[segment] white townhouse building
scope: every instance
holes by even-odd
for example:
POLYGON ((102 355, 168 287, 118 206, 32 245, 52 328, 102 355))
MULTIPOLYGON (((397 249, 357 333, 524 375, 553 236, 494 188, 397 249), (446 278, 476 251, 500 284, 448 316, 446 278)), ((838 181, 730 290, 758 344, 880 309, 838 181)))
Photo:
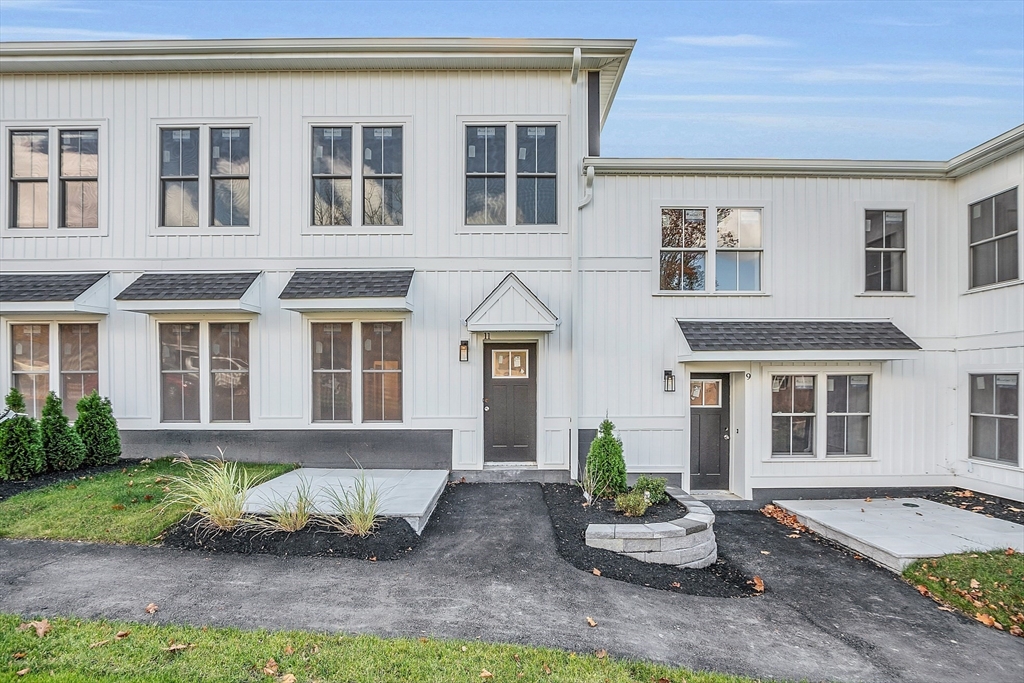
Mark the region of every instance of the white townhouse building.
POLYGON ((18 386, 36 415, 48 390, 60 393, 71 415, 77 398, 94 388, 111 397, 128 457, 213 453, 219 445, 230 458, 376 467, 444 468, 460 476, 563 480, 574 476, 598 425, 606 415, 617 424, 631 473, 662 473, 689 490, 726 490, 747 498, 793 488, 957 485, 1024 499, 1021 429, 1024 322, 1020 212, 1024 179, 1024 125, 946 162, 601 158, 600 135, 634 44, 628 40, 305 39, 0 44, 0 392, 18 386))

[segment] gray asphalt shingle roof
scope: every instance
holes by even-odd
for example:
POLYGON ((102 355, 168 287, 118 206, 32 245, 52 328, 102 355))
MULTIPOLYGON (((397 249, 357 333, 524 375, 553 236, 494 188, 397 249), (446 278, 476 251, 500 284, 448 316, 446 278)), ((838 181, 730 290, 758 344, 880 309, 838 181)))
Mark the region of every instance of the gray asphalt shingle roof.
POLYGON ((258 276, 260 272, 234 273, 158 273, 145 273, 114 298, 118 300, 221 300, 240 299, 249 288, 258 276))
POLYGON ((296 271, 280 295, 280 299, 311 299, 379 297, 406 297, 409 290, 414 270, 349 271, 345 269, 336 271, 296 271))
POLYGON ((38 274, 6 273, 0 274, 0 301, 7 302, 73 301, 106 275, 105 271, 97 273, 56 273, 38 274))
POLYGON ((734 351, 835 350, 917 350, 919 346, 889 321, 751 320, 723 321, 677 320, 678 324, 693 352, 734 351))

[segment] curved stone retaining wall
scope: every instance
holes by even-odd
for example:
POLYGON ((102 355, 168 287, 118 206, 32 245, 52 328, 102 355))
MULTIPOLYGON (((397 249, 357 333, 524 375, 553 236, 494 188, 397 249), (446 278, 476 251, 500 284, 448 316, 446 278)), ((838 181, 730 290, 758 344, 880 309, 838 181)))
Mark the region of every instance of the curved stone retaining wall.
POLYGON ((645 562, 670 564, 685 568, 702 568, 713 564, 717 559, 717 545, 713 529, 714 515, 708 506, 675 487, 666 487, 666 493, 686 507, 687 513, 681 518, 667 522, 639 524, 589 524, 586 533, 586 545, 614 551, 645 562))

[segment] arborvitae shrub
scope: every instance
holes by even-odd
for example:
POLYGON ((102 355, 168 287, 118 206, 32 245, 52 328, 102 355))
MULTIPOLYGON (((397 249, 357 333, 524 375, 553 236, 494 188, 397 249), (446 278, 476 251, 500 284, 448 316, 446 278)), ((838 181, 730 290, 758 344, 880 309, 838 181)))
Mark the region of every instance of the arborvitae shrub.
POLYGON ((645 475, 640 475, 637 480, 633 488, 633 492, 648 492, 651 505, 659 504, 668 500, 668 496, 665 491, 667 480, 666 478, 652 477, 645 475))
POLYGON ((594 482, 600 482, 600 486, 595 491, 596 496, 612 497, 627 491, 627 480, 622 443, 613 433, 614 427, 613 423, 606 419, 600 425, 599 434, 590 445, 585 467, 594 482))
POLYGON ((85 446, 86 452, 84 465, 89 466, 112 464, 117 462, 121 453, 121 443, 116 421, 112 413, 112 408, 110 400, 102 397, 95 390, 78 401, 77 407, 78 415, 74 425, 85 446))
POLYGON ((82 439, 69 422, 62 409, 62 401, 51 390, 44 404, 40 425, 45 460, 47 469, 58 471, 74 470, 82 466, 86 456, 86 450, 82 439))
MULTIPOLYGON (((0 467, 0 472, 10 479, 26 479, 41 472, 44 468, 45 462, 39 425, 36 420, 28 416, 12 418, 0 425, 0 459, 3 463, 0 467)), ((8 408, 23 414, 26 409, 24 400, 17 388, 12 388, 5 400, 8 408)))

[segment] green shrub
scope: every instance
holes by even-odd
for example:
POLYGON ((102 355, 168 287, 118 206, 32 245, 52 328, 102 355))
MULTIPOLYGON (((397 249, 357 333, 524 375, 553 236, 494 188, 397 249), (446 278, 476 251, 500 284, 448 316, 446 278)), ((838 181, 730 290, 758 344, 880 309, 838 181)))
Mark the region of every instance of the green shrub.
POLYGON ((594 495, 604 497, 611 497, 627 491, 627 479, 622 444, 621 440, 614 436, 614 424, 606 419, 600 425, 599 434, 591 444, 585 466, 586 472, 584 476, 595 484, 594 495))
POLYGON ((637 480, 632 491, 648 492, 649 496, 650 504, 655 505, 668 501, 668 496, 665 491, 667 479, 656 477, 650 477, 646 475, 640 475, 637 480))
POLYGON ((642 491, 635 490, 629 493, 620 495, 615 498, 616 509, 622 512, 629 517, 640 517, 646 512, 650 505, 649 495, 642 491))
POLYGON ((40 428, 46 468, 55 471, 64 471, 78 469, 85 460, 86 450, 82 439, 70 424, 62 409, 62 402, 52 390, 48 395, 43 407, 40 428))
POLYGON ((85 466, 115 464, 121 455, 121 443, 116 421, 113 415, 110 399, 100 397, 95 390, 78 401, 77 407, 78 415, 74 425, 86 448, 85 466))
MULTIPOLYGON (((21 416, 9 420, 0 425, 0 460, 3 464, 0 468, 7 479, 26 479, 43 471, 45 464, 42 440, 38 423, 33 417, 21 416)), ((7 407, 18 413, 24 413, 26 409, 24 399, 16 388, 12 388, 6 398, 7 407)))

